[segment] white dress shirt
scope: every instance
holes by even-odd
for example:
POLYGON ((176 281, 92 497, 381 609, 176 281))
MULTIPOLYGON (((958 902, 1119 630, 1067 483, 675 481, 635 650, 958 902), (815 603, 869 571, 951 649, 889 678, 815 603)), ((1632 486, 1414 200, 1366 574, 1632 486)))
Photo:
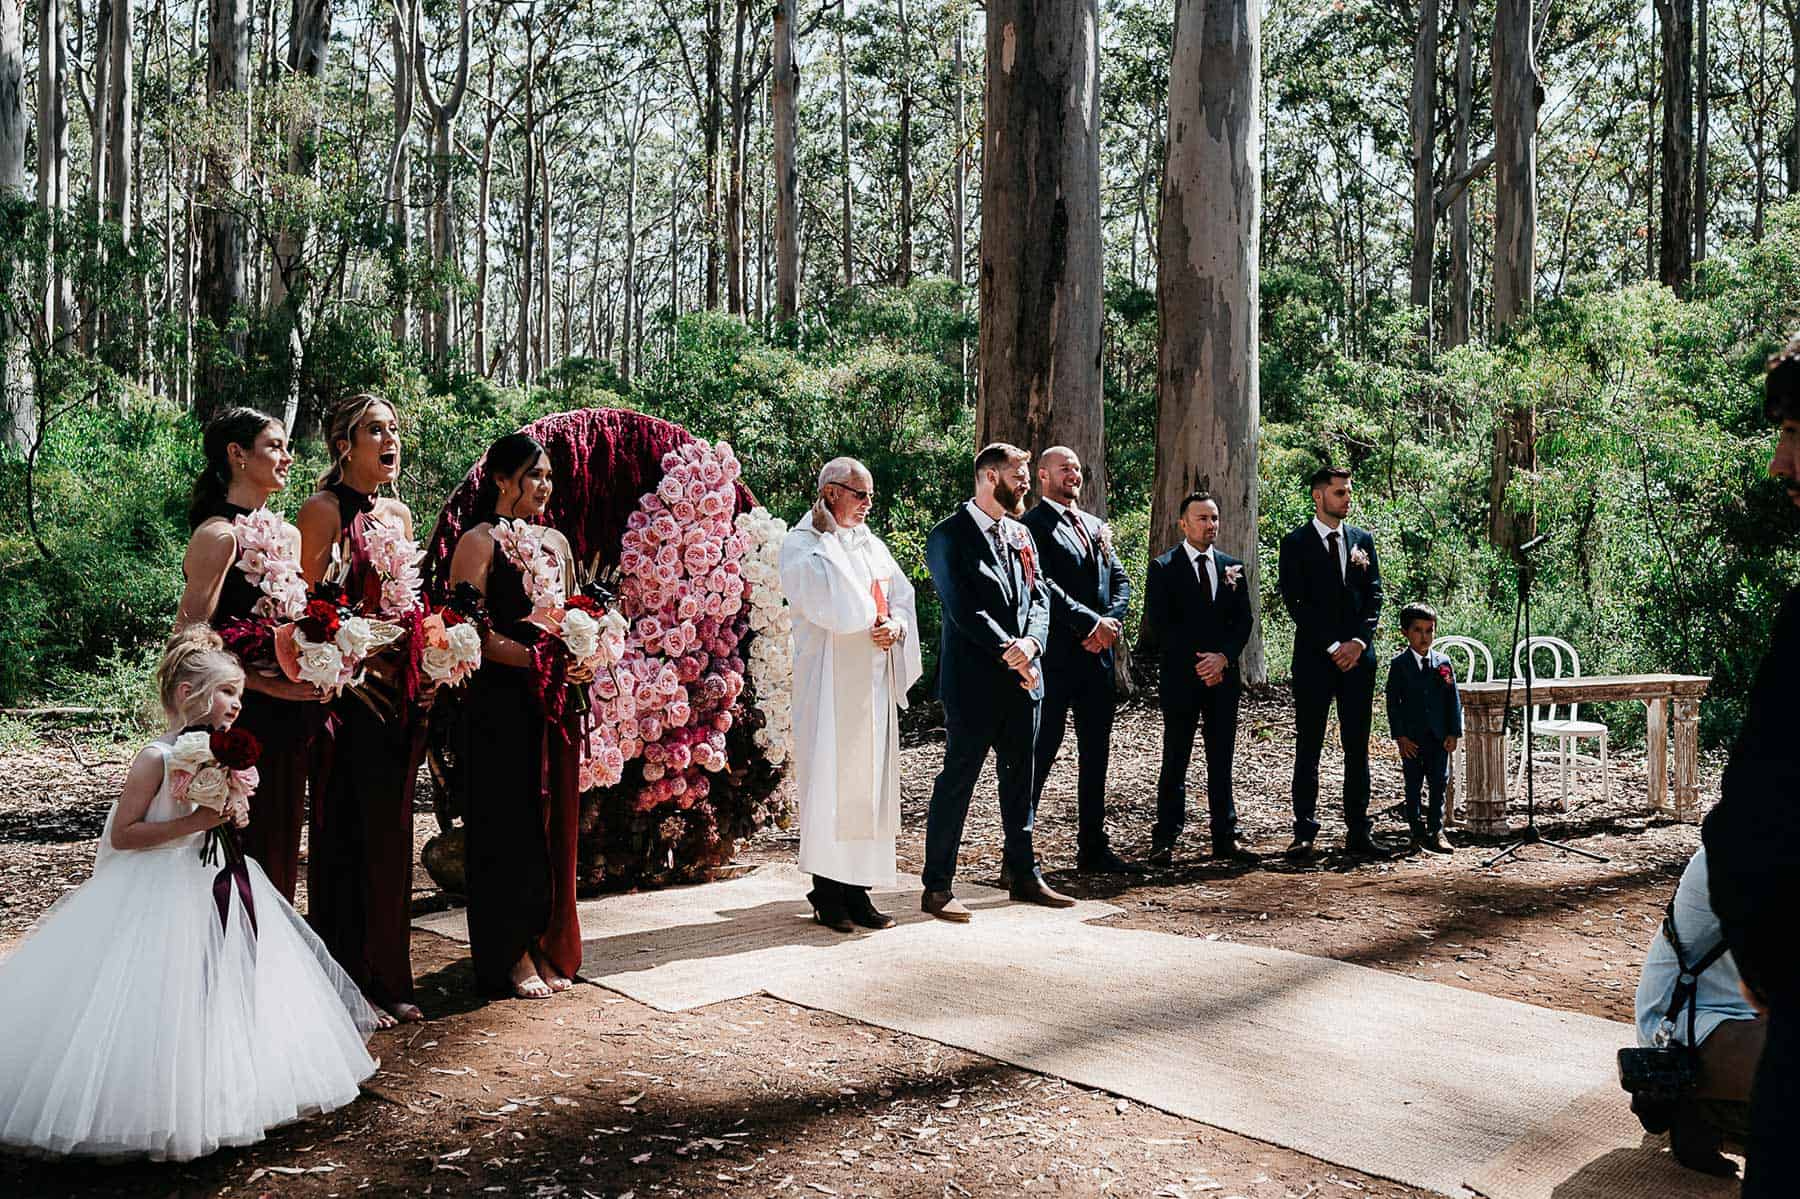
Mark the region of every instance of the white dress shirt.
POLYGON ((1208 581, 1210 597, 1216 600, 1218 592, 1219 578, 1218 564, 1211 546, 1202 551, 1184 539, 1183 547, 1192 570, 1196 572, 1197 577, 1203 577, 1208 581), (1199 559, 1206 558, 1207 565, 1204 575, 1200 575, 1199 559))
MULTIPOLYGON (((1334 533, 1338 535, 1337 555, 1341 578, 1347 578, 1348 562, 1348 536, 1341 524, 1335 529, 1325 523, 1316 516, 1310 522, 1326 548, 1330 548, 1329 537, 1334 533)), ((1334 641, 1328 648, 1328 653, 1335 653, 1342 641, 1334 641)), ((1360 638, 1355 638, 1356 643, 1367 648, 1367 643, 1360 638)))

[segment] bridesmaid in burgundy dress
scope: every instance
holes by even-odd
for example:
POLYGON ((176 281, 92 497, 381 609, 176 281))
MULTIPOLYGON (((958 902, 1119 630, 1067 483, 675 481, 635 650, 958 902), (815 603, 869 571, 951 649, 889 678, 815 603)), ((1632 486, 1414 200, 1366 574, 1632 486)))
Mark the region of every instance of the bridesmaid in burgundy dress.
MULTIPOLYGON (((520 432, 498 440, 486 453, 474 524, 459 538, 451 564, 451 586, 469 582, 484 594, 491 627, 483 639, 484 663, 471 682, 463 716, 467 742, 459 758, 465 765, 466 884, 471 951, 478 984, 484 992, 540 999, 567 988, 581 961, 580 932, 575 909, 579 748, 578 717, 568 704, 560 721, 545 717, 534 650, 542 631, 526 620, 534 606, 524 574, 495 534, 512 538, 519 529, 500 522, 521 521, 542 552, 553 556, 564 595, 573 588, 572 556, 566 539, 555 529, 537 524, 553 491, 549 459, 536 439, 520 432)), ((572 671, 570 682, 586 681, 572 671)))
MULTIPOLYGON (((206 465, 194 484, 189 515, 192 533, 182 565, 186 582, 176 620, 176 630, 201 622, 221 630, 232 621, 261 615, 287 621, 303 614, 306 593, 299 572, 299 533, 265 507, 269 497, 285 488, 292 460, 283 423, 255 409, 234 407, 217 414, 202 435, 206 465)), ((243 838, 246 852, 261 863, 269 879, 291 903, 295 896, 308 770, 308 746, 321 721, 323 692, 310 684, 289 681, 269 664, 245 662, 246 686, 237 727, 253 732, 263 746, 258 765, 260 781, 243 838)))
MULTIPOLYGON (((364 685, 333 700, 334 730, 314 741, 308 872, 308 921, 370 1002, 401 1022, 419 1021, 410 958, 410 901, 413 878, 413 806, 424 724, 419 709, 431 700, 430 686, 408 669, 404 643, 369 659, 364 685)), ((346 401, 334 412, 326 431, 334 462, 298 513, 303 574, 312 586, 330 574, 366 617, 395 619, 418 601, 383 595, 383 582, 370 553, 370 538, 394 531, 413 539, 412 515, 404 502, 376 494, 399 477, 401 450, 398 421, 389 401, 364 393, 346 401)))

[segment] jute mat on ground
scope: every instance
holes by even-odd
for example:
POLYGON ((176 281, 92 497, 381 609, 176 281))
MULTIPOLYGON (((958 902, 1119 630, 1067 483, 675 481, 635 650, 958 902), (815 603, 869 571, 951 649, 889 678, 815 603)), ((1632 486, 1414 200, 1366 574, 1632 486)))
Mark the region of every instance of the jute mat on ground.
MULTIPOLYGON (((1095 925, 1117 909, 1093 901, 1059 912, 1009 902, 997 891, 960 884, 957 893, 974 912, 972 924, 957 927, 920 914, 916 888, 877 897, 902 923, 893 931, 845 936, 815 925, 803 897, 811 882, 792 867, 764 867, 742 878, 703 886, 594 900, 581 904, 585 978, 664 1011, 678 1011, 758 993, 926 1038, 1136 1100, 1187 1118, 1410 1185, 1461 1197, 1480 1189, 1495 1199, 1564 1199, 1696 1196, 1653 1144, 1647 1149, 1612 1080, 1616 1047, 1630 1042, 1630 1027, 1282 950, 1095 925)), ((420 919, 416 927, 466 941, 464 914, 453 910, 420 919)))

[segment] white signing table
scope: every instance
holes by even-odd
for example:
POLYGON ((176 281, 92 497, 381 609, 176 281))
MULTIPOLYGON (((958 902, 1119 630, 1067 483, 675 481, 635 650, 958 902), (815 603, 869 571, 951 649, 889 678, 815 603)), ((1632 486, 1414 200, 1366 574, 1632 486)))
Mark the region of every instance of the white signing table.
MULTIPOLYGON (((1619 676, 1596 676, 1532 680, 1532 698, 1534 705, 1609 702, 1631 700, 1643 702, 1648 710, 1646 737, 1649 798, 1653 811, 1668 811, 1668 744, 1672 730, 1674 745, 1674 814, 1680 821, 1698 820, 1698 720, 1700 703, 1711 681, 1707 676, 1651 674, 1619 676)), ((1466 828, 1477 835, 1506 836, 1512 831, 1507 819, 1507 770, 1504 722, 1508 684, 1502 681, 1458 685, 1464 712, 1467 789, 1466 828)), ((1512 682, 1510 707, 1524 707, 1526 694, 1522 680, 1512 682)))

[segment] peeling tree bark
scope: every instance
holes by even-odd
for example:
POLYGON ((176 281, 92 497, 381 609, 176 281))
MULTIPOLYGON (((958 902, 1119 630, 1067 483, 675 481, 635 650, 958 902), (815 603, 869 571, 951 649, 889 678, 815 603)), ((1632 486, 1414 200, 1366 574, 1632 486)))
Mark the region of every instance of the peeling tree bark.
MULTIPOLYGON (((1243 562, 1253 613, 1260 610, 1258 453, 1260 435, 1259 354, 1260 120, 1260 6, 1257 0, 1178 0, 1170 75, 1169 116, 1158 238, 1159 371, 1156 469, 1151 519, 1151 553, 1159 553, 1176 542, 1180 500, 1195 489, 1216 495, 1222 516, 1219 546, 1243 562)), ((1240 659, 1245 680, 1265 683, 1267 672, 1259 630, 1240 659)))
MULTIPOLYGON (((1494 115, 1496 188, 1493 295, 1495 326, 1503 333, 1532 306, 1535 271, 1536 203, 1535 168, 1537 116, 1544 97, 1534 58, 1533 6, 1530 0, 1499 0, 1492 54, 1492 108, 1494 115)), ((1519 403, 1496 419, 1494 449, 1490 473, 1489 540, 1505 548, 1530 538, 1534 522, 1528 509, 1513 509, 1506 497, 1514 472, 1535 470, 1535 431, 1531 406, 1519 403)))
POLYGON ((1099 75, 1096 0, 1061 0, 1053 6, 1026 0, 993 0, 988 7, 986 121, 980 260, 980 398, 977 422, 980 442, 1009 441, 1037 454, 1058 443, 1073 448, 1085 467, 1084 509, 1104 516, 1107 495, 1101 382, 1102 286, 1099 172, 1099 75))

